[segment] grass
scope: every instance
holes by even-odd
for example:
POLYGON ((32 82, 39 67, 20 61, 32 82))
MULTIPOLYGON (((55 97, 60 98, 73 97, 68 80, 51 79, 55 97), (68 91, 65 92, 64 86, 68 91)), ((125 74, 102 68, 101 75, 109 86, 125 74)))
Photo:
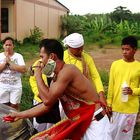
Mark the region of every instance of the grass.
POLYGON ((135 126, 133 138, 133 140, 140 140, 140 124, 137 123, 135 126))
POLYGON ((29 43, 15 47, 15 51, 22 54, 24 58, 25 62, 27 62, 33 59, 34 58, 38 57, 39 52, 39 48, 38 45, 28 44, 29 43))

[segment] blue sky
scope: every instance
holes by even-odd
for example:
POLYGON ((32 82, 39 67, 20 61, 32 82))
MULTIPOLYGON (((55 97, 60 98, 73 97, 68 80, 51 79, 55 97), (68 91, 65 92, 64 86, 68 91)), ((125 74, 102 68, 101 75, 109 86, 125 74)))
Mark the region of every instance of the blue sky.
POLYGON ((126 9, 128 9, 134 13, 138 13, 139 12, 140 14, 140 0, 57 0, 66 6, 68 8, 69 8, 72 14, 79 14, 81 15, 89 13, 109 13, 115 10, 113 9, 116 8, 118 6, 123 6, 128 8, 126 9))

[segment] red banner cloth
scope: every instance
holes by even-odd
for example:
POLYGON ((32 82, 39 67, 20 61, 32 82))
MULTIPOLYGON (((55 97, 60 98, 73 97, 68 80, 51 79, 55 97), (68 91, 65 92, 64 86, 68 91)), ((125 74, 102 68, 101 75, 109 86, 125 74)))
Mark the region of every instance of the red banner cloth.
POLYGON ((68 118, 68 119, 63 120, 60 122, 59 122, 49 129, 42 132, 36 134, 29 139, 32 140, 42 140, 40 139, 46 136, 47 138, 47 135, 52 137, 50 138, 53 140, 62 140, 66 139, 79 140, 81 139, 89 126, 92 120, 95 109, 95 103, 89 103, 82 100, 73 96, 65 95, 62 97, 61 98, 61 102, 65 112, 68 118))

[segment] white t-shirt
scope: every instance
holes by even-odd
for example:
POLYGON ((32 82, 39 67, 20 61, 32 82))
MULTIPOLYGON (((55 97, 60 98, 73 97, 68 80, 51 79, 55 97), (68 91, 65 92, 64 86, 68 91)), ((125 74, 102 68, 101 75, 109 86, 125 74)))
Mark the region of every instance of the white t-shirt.
MULTIPOLYGON (((22 87, 21 78, 21 73, 13 70, 10 70, 8 67, 1 72, 0 73, 0 88, 7 88, 11 87, 16 88, 20 88, 22 87)), ((25 64, 24 60, 22 55, 18 53, 14 53, 13 56, 10 57, 11 61, 16 64, 24 66, 25 64)), ((5 62, 5 59, 6 57, 3 51, 1 54, 0 52, 0 64, 5 62)))

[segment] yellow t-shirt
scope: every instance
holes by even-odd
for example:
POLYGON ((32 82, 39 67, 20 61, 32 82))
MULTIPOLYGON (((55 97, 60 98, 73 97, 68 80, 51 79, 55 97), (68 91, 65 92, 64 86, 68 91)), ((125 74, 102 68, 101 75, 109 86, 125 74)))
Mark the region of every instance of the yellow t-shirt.
MULTIPOLYGON (((104 90, 100 77, 95 65, 93 60, 91 56, 83 51, 82 54, 82 55, 84 58, 84 60, 87 65, 89 69, 89 73, 91 78, 90 80, 91 80, 93 85, 95 86, 98 93, 101 91, 105 91, 104 90)), ((79 69, 83 74, 83 66, 82 61, 73 56, 68 53, 68 50, 65 50, 64 53, 64 60, 66 64, 74 64, 78 69, 79 67, 79 69)))
MULTIPOLYGON (((31 88, 34 94, 34 100, 39 101, 37 102, 42 102, 42 101, 38 96, 39 93, 38 90, 36 81, 35 76, 30 76, 29 81, 31 88)), ((42 74, 42 77, 46 85, 48 85, 47 80, 47 78, 45 74, 42 74)), ((37 60, 33 65, 33 66, 37 66, 35 65, 37 64, 39 60, 37 60)))
POLYGON ((140 95, 140 64, 139 62, 135 60, 134 62, 126 62, 122 59, 121 59, 112 63, 112 65, 110 71, 110 75, 108 91, 107 101, 109 106, 112 106, 112 110, 116 112, 132 114, 130 113, 137 113, 139 109, 139 99, 138 95, 140 95), (132 95, 128 95, 128 101, 126 102, 122 102, 121 99, 122 89, 122 85, 124 82, 125 80, 131 89, 132 89, 133 93, 132 95))

